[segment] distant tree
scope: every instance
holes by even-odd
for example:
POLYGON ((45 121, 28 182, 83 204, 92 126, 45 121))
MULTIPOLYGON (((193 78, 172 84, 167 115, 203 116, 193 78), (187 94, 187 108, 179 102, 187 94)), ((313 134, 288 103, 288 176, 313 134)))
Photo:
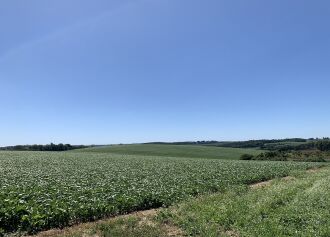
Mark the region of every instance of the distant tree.
POLYGON ((65 149, 64 145, 61 143, 57 145, 57 151, 64 151, 65 149))
POLYGON ((21 151, 63 151, 76 149, 85 148, 88 147, 83 145, 78 145, 74 146, 69 144, 65 144, 65 145, 61 143, 57 145, 53 143, 45 145, 36 145, 38 144, 30 145, 20 145, 4 147, 0 147, 0 150, 4 150, 21 151))

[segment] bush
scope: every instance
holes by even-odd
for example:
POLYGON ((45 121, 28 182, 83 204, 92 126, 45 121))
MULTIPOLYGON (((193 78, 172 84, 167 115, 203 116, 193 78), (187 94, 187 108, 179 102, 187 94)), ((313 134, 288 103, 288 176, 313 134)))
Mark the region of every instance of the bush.
POLYGON ((324 158, 320 157, 308 157, 304 158, 300 161, 307 162, 326 162, 326 160, 324 158))
POLYGON ((316 148, 321 151, 329 151, 330 149, 330 141, 325 140, 323 141, 319 141, 315 143, 316 148))
POLYGON ((259 154, 255 159, 255 160, 259 160, 276 161, 287 161, 288 159, 288 154, 284 152, 274 151, 270 152, 267 152, 259 154))
POLYGON ((243 160, 251 160, 255 157, 253 155, 249 154, 245 154, 241 155, 240 159, 243 160))

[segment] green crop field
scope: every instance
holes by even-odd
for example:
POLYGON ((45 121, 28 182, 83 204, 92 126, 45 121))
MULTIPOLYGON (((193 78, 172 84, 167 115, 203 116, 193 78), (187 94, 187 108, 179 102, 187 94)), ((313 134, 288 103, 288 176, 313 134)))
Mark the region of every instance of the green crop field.
POLYGON ((302 170, 319 165, 308 163, 274 162, 232 161, 209 159, 199 159, 120 155, 113 154, 86 152, 65 152, 59 153, 53 152, 0 152, 0 232, 26 231, 30 233, 50 228, 67 226, 79 222, 89 221, 109 216, 145 209, 166 206, 199 194, 221 191, 235 185, 244 185, 267 179, 288 175, 292 170, 302 170))
POLYGON ((86 152, 109 153, 131 155, 155 156, 178 157, 196 158, 227 159, 239 159, 241 155, 246 153, 254 155, 258 155, 263 151, 255 149, 227 148, 207 146, 185 145, 146 144, 137 144, 135 145, 118 145, 98 147, 88 148, 77 151, 80 152, 86 152))

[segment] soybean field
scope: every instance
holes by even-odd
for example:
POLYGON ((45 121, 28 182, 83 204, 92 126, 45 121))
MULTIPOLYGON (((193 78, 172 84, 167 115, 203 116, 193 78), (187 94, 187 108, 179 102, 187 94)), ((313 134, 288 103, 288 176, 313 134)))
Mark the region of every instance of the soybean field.
POLYGON ((127 145, 116 145, 95 147, 83 149, 72 151, 73 152, 86 152, 109 153, 115 154, 134 155, 154 156, 177 157, 193 158, 216 159, 223 159, 230 160, 239 159, 241 155, 246 154, 257 155, 263 152, 262 150, 258 149, 245 149, 239 148, 217 147, 210 146, 192 145, 180 145, 158 144, 131 144, 127 145))
POLYGON ((218 192, 237 185, 245 185, 277 177, 285 176, 295 170, 303 170, 320 165, 316 163, 310 163, 239 161, 232 161, 217 159, 179 158, 172 157, 154 156, 125 155, 106 153, 82 152, 14 152, 2 151, 0 155, 0 233, 20 232, 33 233, 48 229, 68 226, 81 222, 91 221, 102 218, 134 211, 167 206, 197 195, 218 192))

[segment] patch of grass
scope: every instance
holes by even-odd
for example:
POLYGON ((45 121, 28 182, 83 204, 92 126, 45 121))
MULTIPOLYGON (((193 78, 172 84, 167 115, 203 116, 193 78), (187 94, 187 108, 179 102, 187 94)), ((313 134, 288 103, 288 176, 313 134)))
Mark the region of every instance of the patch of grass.
POLYGON ((98 147, 89 148, 73 151, 71 152, 85 152, 108 153, 131 155, 160 156, 173 157, 200 158, 237 160, 244 154, 258 155, 262 152, 261 150, 253 149, 232 148, 218 147, 207 146, 189 145, 178 145, 156 144, 136 144, 132 145, 118 145, 98 147))
POLYGON ((98 236, 111 237, 120 237, 124 236, 129 237, 139 237, 143 236, 148 237, 154 237, 158 236, 160 237, 167 236, 166 232, 158 225, 152 224, 140 223, 142 222, 141 218, 135 217, 131 217, 129 218, 121 218, 111 221, 99 224, 93 227, 90 231, 90 236, 97 234, 98 236))

